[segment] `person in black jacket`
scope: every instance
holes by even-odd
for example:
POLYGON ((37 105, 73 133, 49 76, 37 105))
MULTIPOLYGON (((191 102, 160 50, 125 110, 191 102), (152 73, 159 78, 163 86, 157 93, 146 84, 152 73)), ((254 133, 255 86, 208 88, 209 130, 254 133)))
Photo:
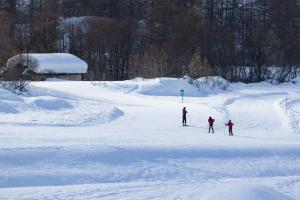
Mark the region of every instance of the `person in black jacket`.
POLYGON ((182 113, 182 122, 183 126, 186 126, 187 124, 187 119, 186 116, 187 118, 187 113, 188 113, 186 109, 186 107, 184 107, 182 113))

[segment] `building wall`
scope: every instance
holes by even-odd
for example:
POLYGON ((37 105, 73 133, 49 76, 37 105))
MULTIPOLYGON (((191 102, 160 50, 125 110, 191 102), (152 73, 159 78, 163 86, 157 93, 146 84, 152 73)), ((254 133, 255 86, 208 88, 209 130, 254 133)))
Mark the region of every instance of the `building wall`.
POLYGON ((82 80, 82 74, 65 74, 65 75, 63 74, 61 75, 56 75, 55 79, 56 78, 65 79, 67 80, 80 81, 82 80))
POLYGON ((34 73, 30 75, 30 79, 34 81, 43 81, 47 79, 48 78, 55 78, 68 80, 77 81, 81 81, 82 79, 82 74, 38 74, 34 73))

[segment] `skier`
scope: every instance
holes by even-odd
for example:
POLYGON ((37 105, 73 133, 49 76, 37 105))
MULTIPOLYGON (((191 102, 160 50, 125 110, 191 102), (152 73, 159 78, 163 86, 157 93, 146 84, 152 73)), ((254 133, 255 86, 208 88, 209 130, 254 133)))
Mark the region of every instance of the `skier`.
POLYGON ((210 133, 211 129, 213 134, 214 132, 214 130, 213 125, 215 121, 216 120, 211 117, 210 116, 208 120, 209 126, 209 132, 207 133, 210 133))
POLYGON ((186 107, 184 107, 182 113, 182 122, 183 126, 186 126, 187 121, 186 116, 187 118, 187 113, 188 113, 186 109, 186 107))
POLYGON ((229 136, 233 136, 233 130, 232 132, 233 126, 234 125, 231 120, 228 120, 230 121, 226 124, 224 125, 228 126, 229 130, 229 136))

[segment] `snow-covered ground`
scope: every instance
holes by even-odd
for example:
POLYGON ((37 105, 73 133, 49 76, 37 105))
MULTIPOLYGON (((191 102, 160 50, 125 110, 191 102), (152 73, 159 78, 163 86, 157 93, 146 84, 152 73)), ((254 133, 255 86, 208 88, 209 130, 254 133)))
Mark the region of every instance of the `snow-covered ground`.
POLYGON ((87 82, 53 81, 31 83, 28 94, 17 96, 5 90, 0 89, 0 199, 157 199, 201 199, 205 200, 230 199, 300 199, 300 83, 290 83, 279 85, 272 85, 267 83, 253 84, 233 84, 225 91, 218 87, 213 89, 211 84, 205 85, 201 79, 197 83, 200 89, 183 79, 160 78, 148 80, 138 79, 121 82, 87 82), (215 134, 207 134, 207 120, 210 115, 216 119, 215 134), (185 105, 188 111, 188 127, 181 127, 181 111, 185 105), (228 137, 225 123, 230 119, 234 122, 234 137, 228 137), (179 94, 180 89, 185 89, 186 96, 182 104, 179 94))

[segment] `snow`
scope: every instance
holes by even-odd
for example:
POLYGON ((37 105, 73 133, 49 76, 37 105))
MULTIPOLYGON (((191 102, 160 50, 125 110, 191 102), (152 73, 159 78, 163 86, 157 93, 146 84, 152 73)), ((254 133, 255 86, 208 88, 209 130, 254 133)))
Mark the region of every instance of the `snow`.
POLYGON ((155 96, 179 96, 181 90, 185 90, 185 96, 192 97, 196 97, 205 96, 212 93, 216 92, 220 92, 221 88, 226 86, 227 82, 223 79, 219 77, 215 77, 201 78, 197 80, 193 81, 190 77, 186 77, 182 79, 170 78, 163 78, 147 79, 137 78, 133 80, 118 82, 94 82, 94 85, 108 89, 110 91, 121 92, 125 94, 131 93, 144 95, 155 96))
POLYGON ((210 193, 204 197, 203 200, 221 200, 225 199, 236 200, 254 200, 252 199, 259 200, 288 200, 292 198, 290 198, 285 196, 265 186, 253 185, 223 185, 222 187, 218 187, 218 188, 208 192, 210 193))
POLYGON ((30 94, 22 96, 18 96, 6 90, 0 89, 0 96, 1 97, 0 104, 0 123, 5 124, 10 124, 28 126, 40 126, 44 125, 51 126, 84 126, 97 125, 109 122, 123 115, 122 111, 106 103, 99 104, 99 102, 84 100, 78 97, 72 97, 60 93, 48 91, 44 91, 32 86, 29 91, 30 94))
POLYGON ((68 102, 64 100, 56 98, 50 97, 41 97, 43 98, 38 98, 34 100, 33 99, 33 104, 37 107, 48 110, 53 110, 70 109, 74 107, 68 102))
POLYGON ((61 74, 68 73, 66 74, 75 73, 86 73, 88 68, 87 63, 82 60, 79 58, 73 55, 65 53, 53 53, 51 54, 29 54, 29 56, 38 61, 38 66, 34 71, 37 73, 63 73, 61 74))
POLYGON ((78 26, 81 30, 85 32, 85 28, 86 29, 88 28, 88 24, 96 20, 99 20, 104 19, 104 18, 96 16, 81 16, 79 17, 61 18, 60 19, 61 28, 64 29, 68 28, 68 26, 78 26))
POLYGON ((274 85, 268 83, 250 84, 237 83, 228 85, 223 79, 216 77, 205 79, 192 80, 187 77, 183 79, 166 78, 146 79, 138 78, 133 80, 112 82, 76 82, 53 79, 45 82, 32 82, 27 94, 18 96, 0 88, 0 199, 168 199, 201 199, 205 200, 228 199, 300 199, 300 122, 297 114, 300 110, 300 87, 299 82, 274 85), (216 119, 215 134, 207 134, 207 120, 210 115, 216 119), (188 111, 188 127, 181 127, 181 111, 185 105, 188 111), (231 118, 235 124, 233 137, 229 137, 224 123, 231 118), (186 96, 182 102, 178 92, 184 88, 186 96))
MULTIPOLYGON (((29 59, 35 65, 32 70, 37 73, 40 74, 83 74, 87 72, 88 66, 86 62, 75 56, 71 54, 65 53, 31 53, 27 54, 22 54, 23 59, 25 63, 23 63, 28 66, 29 65, 25 62, 29 59)), ((16 56, 8 60, 8 64, 9 63, 13 62, 14 59, 17 59, 19 55, 16 56)))
POLYGON ((19 112, 15 109, 14 108, 14 107, 3 101, 0 101, 0 113, 17 113, 19 112))

